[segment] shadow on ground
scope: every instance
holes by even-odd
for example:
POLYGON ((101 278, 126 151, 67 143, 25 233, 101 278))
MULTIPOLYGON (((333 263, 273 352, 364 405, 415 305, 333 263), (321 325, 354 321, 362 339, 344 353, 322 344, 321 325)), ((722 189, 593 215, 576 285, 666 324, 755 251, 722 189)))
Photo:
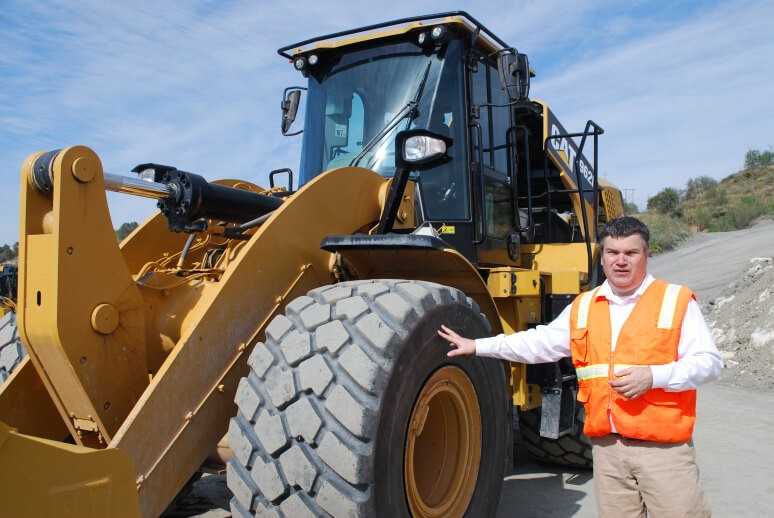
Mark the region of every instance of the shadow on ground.
POLYGON ((230 517, 229 502, 231 495, 226 486, 226 475, 205 475, 196 482, 190 492, 173 505, 163 514, 161 518, 186 518, 198 516, 204 516, 211 518, 230 517))
MULTIPOLYGON (((503 486, 496 518, 582 518, 595 516, 591 493, 592 471, 570 469, 524 461, 513 469, 503 481, 503 486)), ((230 494, 225 484, 225 475, 205 475, 193 485, 192 491, 164 513, 162 518, 224 518, 230 516, 229 507, 230 494)))
POLYGON ((525 518, 577 518, 582 507, 589 508, 588 503, 580 501, 588 498, 591 490, 592 470, 578 470, 534 463, 528 461, 520 463, 504 480, 502 492, 497 514, 498 518, 514 517, 525 518))

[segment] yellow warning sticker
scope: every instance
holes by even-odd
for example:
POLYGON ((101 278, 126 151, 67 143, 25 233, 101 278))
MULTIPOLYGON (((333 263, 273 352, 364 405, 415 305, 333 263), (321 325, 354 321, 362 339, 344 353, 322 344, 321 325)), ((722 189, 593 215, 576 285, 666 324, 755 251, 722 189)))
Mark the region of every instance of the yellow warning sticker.
POLYGON ((455 226, 451 225, 444 224, 440 227, 439 232, 441 234, 455 234, 456 228, 455 226))

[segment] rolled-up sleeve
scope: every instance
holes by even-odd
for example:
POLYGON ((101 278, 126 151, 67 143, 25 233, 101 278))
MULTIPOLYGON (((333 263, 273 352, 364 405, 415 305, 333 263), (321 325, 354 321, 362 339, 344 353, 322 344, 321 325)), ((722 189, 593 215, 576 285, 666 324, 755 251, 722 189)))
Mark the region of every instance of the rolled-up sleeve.
POLYGON ((681 329, 681 334, 678 349, 678 359, 668 364, 650 366, 653 378, 653 388, 661 388, 670 391, 679 391, 693 389, 704 383, 718 378, 722 368, 722 359, 697 302, 692 300, 688 305, 681 329))
POLYGON ((570 319, 571 305, 568 305, 555 320, 546 325, 540 325, 532 329, 508 335, 502 334, 492 337, 475 340, 476 348, 476 355, 496 358, 523 363, 542 363, 553 362, 570 355, 570 319))

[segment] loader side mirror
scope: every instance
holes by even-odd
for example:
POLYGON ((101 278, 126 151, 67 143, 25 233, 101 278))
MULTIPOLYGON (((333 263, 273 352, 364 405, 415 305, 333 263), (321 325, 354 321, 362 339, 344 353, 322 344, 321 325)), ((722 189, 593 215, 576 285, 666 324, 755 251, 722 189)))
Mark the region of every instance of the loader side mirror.
POLYGON ((509 49, 498 54, 498 73, 502 88, 507 92, 510 101, 522 101, 527 99, 529 95, 530 79, 533 75, 530 70, 528 58, 526 54, 519 53, 513 49, 509 49))
POLYGON ((396 169, 403 169, 419 171, 431 168, 450 159, 447 153, 453 142, 451 138, 422 129, 413 129, 400 132, 396 137, 396 169))
POLYGON ((303 129, 292 133, 288 133, 296 118, 302 90, 306 90, 306 88, 300 87, 289 87, 284 90, 282 104, 281 102, 282 118, 281 125, 282 135, 289 136, 297 135, 303 132, 303 129))

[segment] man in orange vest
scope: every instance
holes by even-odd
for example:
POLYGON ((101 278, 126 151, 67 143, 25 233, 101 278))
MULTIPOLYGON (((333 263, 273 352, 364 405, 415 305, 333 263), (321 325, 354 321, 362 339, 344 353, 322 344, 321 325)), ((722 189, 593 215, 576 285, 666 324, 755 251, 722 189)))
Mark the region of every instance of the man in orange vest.
POLYGON ((578 377, 578 400, 584 404, 585 415, 584 433, 591 438, 594 469, 594 482, 599 514, 602 518, 708 517, 710 512, 702 492, 691 439, 696 415, 696 386, 718 377, 723 363, 693 294, 688 288, 655 279, 647 273, 649 231, 643 223, 633 217, 622 217, 609 221, 600 235, 603 269, 607 279, 601 286, 580 295, 550 324, 514 334, 474 340, 463 338, 444 325, 438 334, 452 346, 449 356, 474 354, 525 363, 552 362, 571 355, 578 377))

